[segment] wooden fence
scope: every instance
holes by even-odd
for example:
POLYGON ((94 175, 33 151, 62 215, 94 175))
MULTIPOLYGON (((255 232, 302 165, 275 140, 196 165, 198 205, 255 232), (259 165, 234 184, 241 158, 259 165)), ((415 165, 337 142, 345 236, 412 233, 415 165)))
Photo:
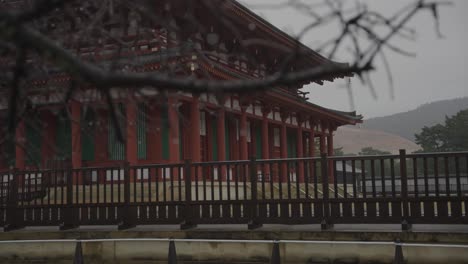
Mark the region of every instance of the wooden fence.
POLYGON ((320 157, 284 159, 206 162, 133 166, 123 164, 119 166, 70 169, 21 171, 13 170, 0 174, 0 223, 6 231, 29 226, 59 226, 63 229, 75 228, 81 225, 117 225, 122 229, 148 224, 181 224, 181 228, 189 228, 199 224, 248 224, 250 229, 266 224, 321 224, 324 229, 340 223, 401 224, 403 229, 408 229, 415 223, 438 224, 468 224, 468 152, 413 154, 406 154, 403 149, 399 155, 336 157, 328 157, 324 154, 320 157))

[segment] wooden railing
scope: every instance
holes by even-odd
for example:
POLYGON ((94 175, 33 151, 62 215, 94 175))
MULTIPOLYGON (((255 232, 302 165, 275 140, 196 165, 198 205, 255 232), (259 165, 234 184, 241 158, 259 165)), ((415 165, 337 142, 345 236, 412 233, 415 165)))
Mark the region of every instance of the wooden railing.
POLYGON ((121 229, 146 224, 181 224, 181 228, 189 228, 199 224, 247 224, 253 228, 269 223, 286 224, 321 224, 324 229, 340 223, 402 224, 403 229, 410 229, 411 224, 468 224, 468 152, 417 154, 406 154, 403 149, 398 155, 338 157, 328 157, 324 154, 320 157, 285 159, 255 160, 192 163, 188 160, 180 164, 161 164, 138 166, 123 164, 119 166, 71 169, 23 171, 14 170, 1 174, 0 205, 0 224, 7 230, 30 226, 57 225, 64 229, 77 227, 81 225, 119 225, 121 229))

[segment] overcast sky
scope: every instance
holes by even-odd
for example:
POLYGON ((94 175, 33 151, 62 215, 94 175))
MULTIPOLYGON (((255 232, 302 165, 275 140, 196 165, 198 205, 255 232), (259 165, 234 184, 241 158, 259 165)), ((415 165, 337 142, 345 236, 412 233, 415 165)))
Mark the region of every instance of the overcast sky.
MULTIPOLYGON (((351 79, 356 109, 351 109, 349 98, 343 81, 336 81, 323 86, 315 85, 308 86, 306 89, 311 91, 311 101, 322 106, 346 111, 355 110, 367 118, 386 115, 413 109, 422 104, 434 101, 468 96, 468 0, 451 0, 455 6, 442 7, 440 11, 441 27, 444 39, 438 38, 434 31, 434 25, 431 13, 427 11, 419 14, 410 24, 418 33, 416 41, 400 41, 394 42, 409 51, 416 52, 417 58, 408 58, 392 52, 387 52, 395 81, 395 99, 391 98, 388 82, 383 66, 379 65, 378 72, 372 75, 378 94, 378 98, 374 100, 368 88, 361 85, 360 81, 356 78, 351 79)), ((252 10, 259 14, 273 24, 289 33, 298 31, 313 20, 292 8, 272 9, 256 8, 252 10)), ((411 0, 367 0, 360 2, 365 2, 371 8, 385 14, 390 14, 408 4, 411 0)), ((326 38, 326 34, 337 34, 332 29, 324 31, 306 35, 302 42, 312 48, 320 43, 320 40, 326 38)), ((280 0, 244 0, 243 3, 248 5, 285 2, 280 0)), ((303 2, 315 3, 320 0, 308 0, 303 2)), ((347 60, 343 57, 334 59, 340 61, 347 60)))

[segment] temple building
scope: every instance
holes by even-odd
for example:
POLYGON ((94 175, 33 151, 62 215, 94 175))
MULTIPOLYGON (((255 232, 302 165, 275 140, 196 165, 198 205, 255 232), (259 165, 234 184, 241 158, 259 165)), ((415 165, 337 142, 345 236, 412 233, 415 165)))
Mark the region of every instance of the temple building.
MULTIPOLYGON (((17 125, 14 145, 2 143, 3 154, 0 160, 0 168, 32 169, 61 167, 72 168, 107 166, 127 162, 132 165, 167 163, 180 163, 189 158, 193 162, 257 159, 289 158, 312 156, 322 153, 333 154, 333 134, 338 127, 362 122, 362 117, 353 112, 343 112, 325 108, 309 102, 306 93, 300 90, 305 86, 348 77, 340 74, 293 85, 273 87, 263 91, 252 91, 248 93, 225 93, 197 94, 167 91, 162 87, 126 88, 112 89, 110 93, 115 111, 114 119, 105 94, 86 82, 82 82, 65 105, 66 89, 74 81, 70 75, 60 70, 52 69, 45 75, 37 74, 28 85, 28 101, 31 109, 17 125), (124 141, 119 140, 119 133, 123 135, 124 141)), ((210 80, 256 80, 277 72, 288 57, 295 52, 301 53, 287 65, 287 70, 292 72, 334 63, 303 45, 236 1, 219 1, 219 15, 229 23, 220 22, 218 17, 212 15, 205 1, 188 4, 184 1, 158 1, 155 16, 166 19, 167 24, 149 20, 134 10, 119 11, 117 2, 110 13, 126 17, 124 22, 114 21, 110 15, 104 28, 114 36, 119 36, 127 45, 123 48, 116 42, 98 36, 72 47, 65 40, 59 42, 83 59, 106 67, 117 57, 121 66, 129 71, 151 73, 171 70, 174 78, 193 77, 210 80), (241 43, 241 39, 260 39, 272 45, 258 44, 245 45, 241 43), (197 25, 186 23, 188 5, 197 25)), ((73 17, 62 15, 46 20, 52 36, 74 31, 85 20, 77 16, 73 17)), ((6 100, 0 102, 2 119, 6 120, 8 105, 6 100)), ((6 1, 0 5, 16 4, 22 1, 6 1)))

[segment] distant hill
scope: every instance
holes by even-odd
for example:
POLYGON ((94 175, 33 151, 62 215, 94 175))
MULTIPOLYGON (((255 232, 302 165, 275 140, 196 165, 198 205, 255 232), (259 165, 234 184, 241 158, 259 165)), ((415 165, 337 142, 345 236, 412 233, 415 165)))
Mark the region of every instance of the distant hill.
POLYGON ((335 132, 334 143, 335 148, 342 147, 345 154, 358 154, 362 148, 369 147, 384 151, 388 151, 394 154, 398 153, 399 149, 406 149, 408 154, 420 149, 418 145, 408 139, 395 135, 380 131, 370 130, 355 127, 345 126, 346 127, 341 127, 335 132))
POLYGON ((362 125, 362 128, 374 130, 378 130, 401 136, 412 141, 415 141, 414 134, 419 133, 424 126, 431 126, 445 121, 445 116, 451 116, 460 111, 468 108, 468 97, 438 101, 422 105, 413 110, 383 117, 372 118, 364 121, 362 125))

